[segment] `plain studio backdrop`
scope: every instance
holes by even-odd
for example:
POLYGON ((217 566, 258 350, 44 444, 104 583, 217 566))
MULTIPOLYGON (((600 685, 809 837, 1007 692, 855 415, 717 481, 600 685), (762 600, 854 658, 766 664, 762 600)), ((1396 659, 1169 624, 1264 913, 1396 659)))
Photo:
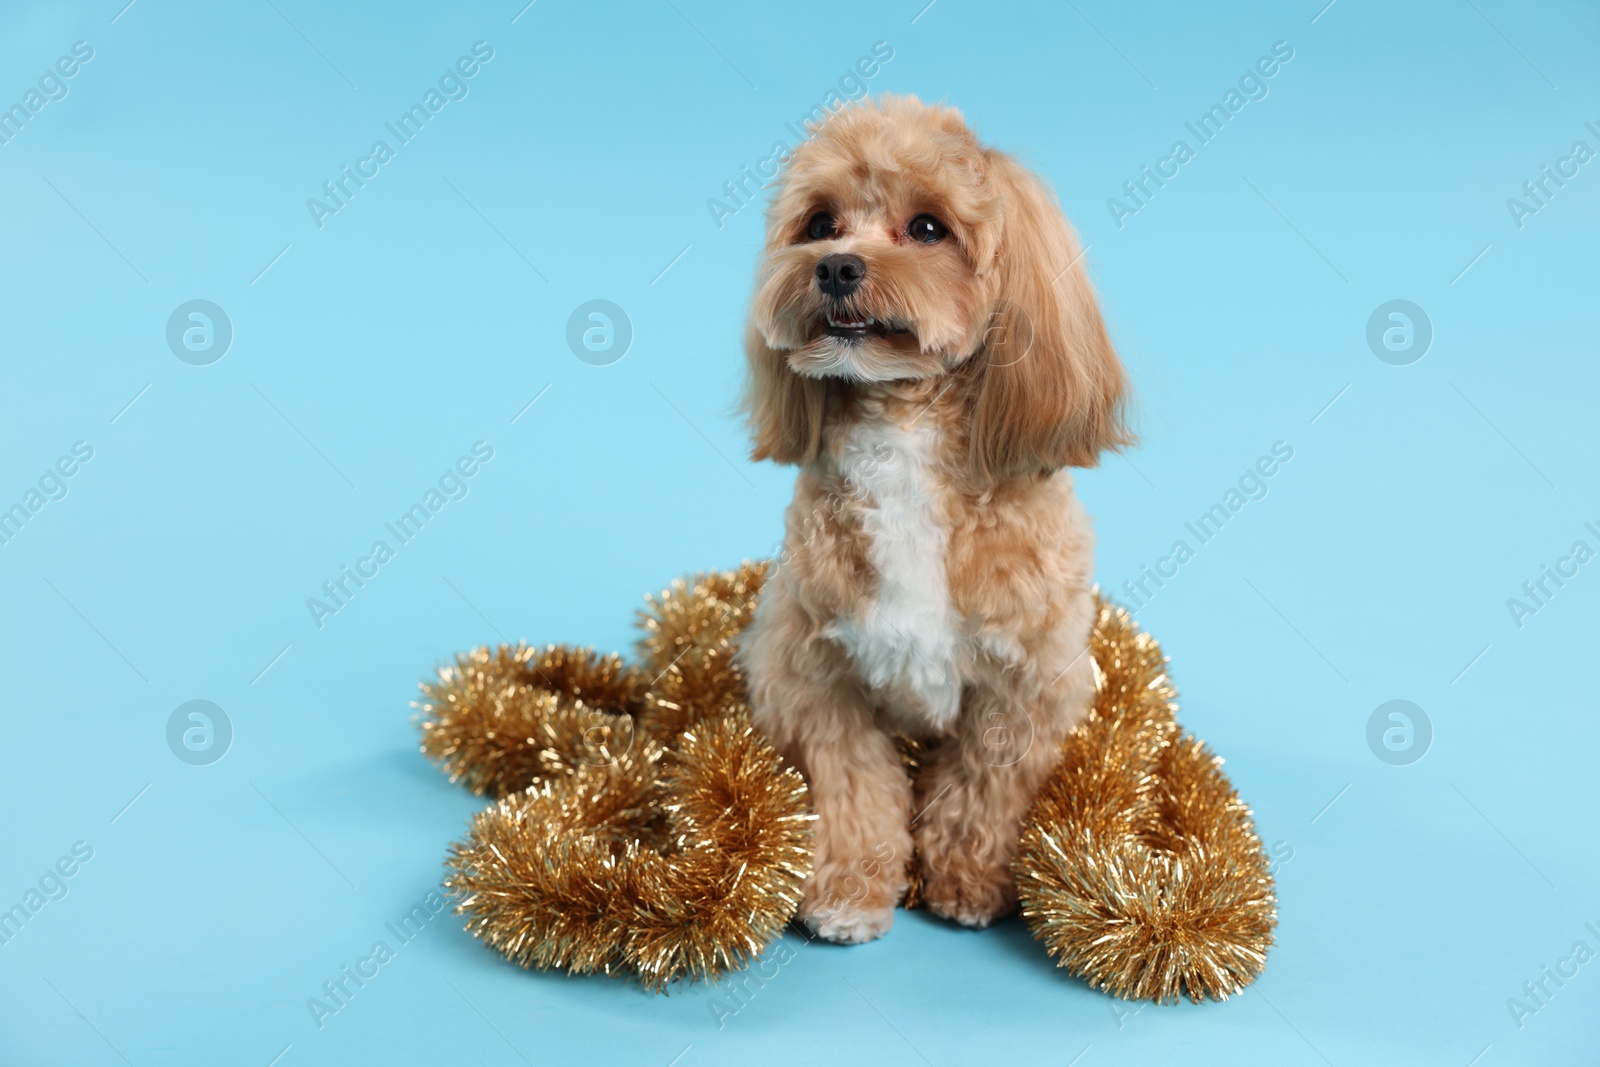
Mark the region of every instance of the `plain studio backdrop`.
POLYGON ((1300 2, 1227 4, 726 3, 715 0, 357 5, 100 0, 7 5, 0 17, 0 391, 0 600, 5 606, 0 1060, 8 1064, 699 1063, 1580 1063, 1600 1045, 1600 864, 1594 849, 1594 655, 1600 599, 1595 240, 1600 213, 1600 17, 1590 4, 1300 2), (660 998, 621 981, 521 972, 478 944, 448 914, 390 932, 439 882, 445 849, 479 805, 420 758, 410 704, 417 680, 471 645, 527 638, 627 650, 642 596, 677 577, 773 552, 794 473, 751 462, 737 417, 741 331, 767 194, 760 187, 819 107, 885 90, 944 100, 1050 180, 1075 226, 1137 395, 1138 448, 1077 477, 1098 531, 1097 581, 1165 645, 1187 726, 1221 752, 1275 862, 1282 922, 1264 976, 1230 1002, 1160 1008, 1111 1000, 1055 968, 1018 919, 979 933, 904 913, 883 941, 846 950, 788 935, 742 988, 685 985, 660 998), (326 992, 382 941, 390 956, 335 1003, 326 992))

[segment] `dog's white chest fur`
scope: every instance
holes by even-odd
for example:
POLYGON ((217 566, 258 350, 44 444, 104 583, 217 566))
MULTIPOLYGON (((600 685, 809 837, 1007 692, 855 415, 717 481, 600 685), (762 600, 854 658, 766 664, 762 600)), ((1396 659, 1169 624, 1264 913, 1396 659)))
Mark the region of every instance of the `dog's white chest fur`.
POLYGON ((959 714, 961 685, 954 667, 962 632, 950 598, 945 563, 949 534, 941 519, 933 466, 937 438, 933 428, 904 428, 892 423, 870 420, 859 423, 846 440, 840 458, 841 471, 852 489, 868 504, 861 519, 877 581, 872 600, 859 615, 837 619, 826 631, 847 650, 866 683, 886 697, 894 711, 913 715, 938 731, 947 728, 959 714))

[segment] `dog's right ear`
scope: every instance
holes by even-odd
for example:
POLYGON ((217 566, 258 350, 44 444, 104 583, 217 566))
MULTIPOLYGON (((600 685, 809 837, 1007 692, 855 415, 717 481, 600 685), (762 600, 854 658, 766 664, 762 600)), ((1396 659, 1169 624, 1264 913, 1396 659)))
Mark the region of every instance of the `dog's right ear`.
POLYGON ((753 322, 746 327, 745 340, 748 374, 742 406, 753 436, 752 460, 768 459, 785 464, 803 464, 815 458, 819 452, 827 389, 826 380, 799 376, 789 366, 784 354, 769 347, 753 322))

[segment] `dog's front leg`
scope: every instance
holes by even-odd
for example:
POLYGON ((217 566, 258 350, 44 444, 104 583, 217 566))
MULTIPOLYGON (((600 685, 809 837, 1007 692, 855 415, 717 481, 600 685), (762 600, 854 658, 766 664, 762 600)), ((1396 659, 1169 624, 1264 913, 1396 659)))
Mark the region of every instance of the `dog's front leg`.
POLYGON ((840 649, 819 637, 787 597, 772 588, 758 608, 758 620, 748 636, 743 656, 751 684, 753 721, 783 757, 798 768, 807 781, 815 818, 813 873, 805 887, 799 917, 820 936, 835 942, 858 943, 881 937, 891 926, 895 908, 906 889, 911 843, 909 829, 911 786, 892 739, 875 726, 866 696, 847 672, 840 649))
POLYGON ((1017 851, 1021 823, 1040 787, 1058 764, 1065 734, 1083 715, 1093 694, 1093 666, 1086 652, 1070 664, 1053 684, 1039 680, 1050 676, 1037 670, 1001 674, 966 691, 956 734, 943 742, 927 759, 916 786, 919 814, 915 825, 927 907, 936 914, 968 926, 983 927, 1014 910, 1017 900, 1010 864, 1017 851))

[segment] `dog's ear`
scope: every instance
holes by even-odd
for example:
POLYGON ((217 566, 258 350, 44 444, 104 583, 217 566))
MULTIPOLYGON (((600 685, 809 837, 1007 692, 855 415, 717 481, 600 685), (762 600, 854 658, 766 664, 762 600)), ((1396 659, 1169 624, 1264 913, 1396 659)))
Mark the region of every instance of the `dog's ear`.
POLYGON ((1047 188, 1019 164, 1001 153, 988 151, 985 159, 1001 200, 1000 230, 994 253, 996 307, 983 348, 969 361, 971 417, 969 457, 974 473, 984 481, 1011 474, 1096 465, 1101 452, 1133 442, 1123 420, 1127 378, 1109 338, 1083 264, 1077 240, 1047 188))
POLYGON ((789 366, 784 354, 769 347, 753 323, 745 331, 745 348, 748 365, 748 375, 742 405, 753 437, 752 460, 768 459, 785 464, 802 464, 815 458, 819 451, 828 384, 824 380, 799 376, 789 366))

